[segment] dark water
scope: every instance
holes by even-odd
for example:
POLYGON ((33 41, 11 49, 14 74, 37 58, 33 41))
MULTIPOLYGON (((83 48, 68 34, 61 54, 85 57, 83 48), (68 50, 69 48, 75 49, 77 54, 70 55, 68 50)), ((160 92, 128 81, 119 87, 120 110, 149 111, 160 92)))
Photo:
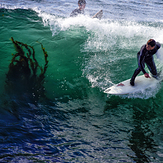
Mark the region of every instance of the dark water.
MULTIPOLYGON (((75 18, 69 18, 71 11, 77 7, 77 2, 73 0, 68 1, 34 0, 0 0, 0 74, 1 78, 0 83, 1 88, 0 93, 1 97, 0 102, 0 162, 83 162, 102 163, 104 162, 115 163, 119 162, 138 163, 150 162, 159 163, 163 162, 163 85, 161 83, 154 88, 135 94, 123 96, 115 96, 102 93, 106 88, 129 78, 137 66, 136 59, 136 54, 140 48, 148 39, 153 38, 157 41, 163 44, 163 2, 159 0, 146 1, 148 0, 138 1, 127 0, 123 1, 88 1, 85 10, 86 15, 75 18), (34 47, 36 54, 36 58, 42 67, 44 64, 44 59, 40 44, 38 42, 42 43, 48 54, 49 61, 43 85, 45 89, 45 96, 36 100, 35 99, 36 92, 26 92, 26 88, 21 82, 17 82, 21 89, 9 88, 12 93, 6 92, 6 77, 12 57, 11 53, 16 53, 11 38, 34 47), (103 20, 92 19, 91 16, 101 9, 104 11, 103 20)), ((155 58, 156 64, 159 71, 163 69, 163 61, 155 58)), ((159 55, 163 54, 160 48, 159 55)))

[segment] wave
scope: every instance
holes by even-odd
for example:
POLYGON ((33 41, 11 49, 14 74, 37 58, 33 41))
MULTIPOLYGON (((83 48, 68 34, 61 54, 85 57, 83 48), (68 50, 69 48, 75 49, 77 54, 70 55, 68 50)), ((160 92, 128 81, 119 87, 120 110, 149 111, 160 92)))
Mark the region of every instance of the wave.
MULTIPOLYGON (((77 78, 72 80, 62 81, 65 77, 63 75, 66 69, 67 74, 66 74, 69 79, 75 74, 80 75, 77 70, 81 71, 82 76, 88 80, 92 87, 97 87, 102 91, 112 85, 129 78, 132 74, 137 65, 136 62, 136 54, 142 45, 145 44, 148 39, 153 38, 163 44, 163 36, 162 23, 152 22, 144 22, 112 20, 104 19, 100 20, 96 19, 93 19, 89 16, 79 16, 74 18, 68 17, 67 18, 58 16, 44 12, 35 8, 35 12, 38 13, 29 18, 31 23, 32 19, 39 19, 39 23, 36 30, 35 26, 29 26, 32 30, 28 32, 43 30, 45 29, 40 26, 40 17, 44 26, 47 27, 48 33, 52 32, 51 33, 51 37, 44 35, 44 41, 45 39, 47 44, 51 39, 51 41, 55 40, 55 43, 50 43, 49 47, 53 47, 50 49, 50 53, 54 53, 59 54, 63 56, 61 59, 54 56, 51 58, 57 58, 57 60, 51 60, 51 65, 53 65, 53 68, 49 68, 51 72, 59 74, 59 81, 65 85, 65 84, 69 87, 76 89, 76 82, 77 78), (60 47, 56 50, 54 50, 54 47, 60 47), (34 18, 32 17, 38 15, 38 18, 34 18), (72 74, 72 69, 74 72, 72 74), (75 67, 76 71, 74 71, 75 67)), ((43 38, 42 34, 38 32, 37 36, 31 35, 35 40, 38 37, 43 38)), ((26 14, 30 14, 30 12, 26 12, 26 14)), ((30 24, 26 20, 25 23, 30 24)), ((27 26, 24 23, 23 26, 27 26)), ((35 22, 37 24, 37 20, 35 22)), ((49 90, 51 89, 49 86, 49 90)))
MULTIPOLYGON (((42 19, 44 26, 50 26, 53 38, 62 32, 64 32, 64 37, 70 37, 73 39, 82 37, 86 39, 82 47, 80 44, 80 51, 85 54, 85 60, 83 63, 83 67, 82 72, 83 76, 87 78, 93 87, 97 87, 103 91, 108 87, 121 81, 129 78, 133 72, 136 66, 135 59, 136 54, 139 50, 141 46, 147 42, 150 38, 154 38, 157 41, 163 44, 163 37, 162 23, 152 22, 154 23, 148 22, 122 21, 111 20, 105 19, 100 20, 96 19, 93 19, 89 16, 84 16, 82 15, 74 18, 70 17, 66 18, 60 17, 42 12, 38 14, 42 19), (120 80, 119 76, 124 76, 120 80), (133 68, 128 71, 129 67, 133 68), (118 76, 118 81, 116 77, 116 76, 118 76)), ((144 96, 136 94, 133 95, 137 98, 140 97, 144 98, 148 98, 157 93, 156 90, 153 94, 153 89, 147 93, 144 92, 144 96)), ((133 98, 133 96, 129 96, 129 97, 133 98)))

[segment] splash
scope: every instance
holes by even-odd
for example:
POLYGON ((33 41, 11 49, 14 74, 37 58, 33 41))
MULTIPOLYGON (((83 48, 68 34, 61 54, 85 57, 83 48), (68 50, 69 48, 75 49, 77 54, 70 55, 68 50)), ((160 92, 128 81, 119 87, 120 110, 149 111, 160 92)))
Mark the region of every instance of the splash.
POLYGON ((146 89, 139 92, 138 92, 131 94, 126 95, 122 95, 121 98, 130 98, 128 99, 133 98, 131 99, 135 98, 144 99, 155 98, 156 95, 159 91, 161 87, 161 84, 159 83, 151 87, 146 89))
POLYGON ((163 64, 163 48, 162 47, 157 51, 156 55, 159 62, 163 64))

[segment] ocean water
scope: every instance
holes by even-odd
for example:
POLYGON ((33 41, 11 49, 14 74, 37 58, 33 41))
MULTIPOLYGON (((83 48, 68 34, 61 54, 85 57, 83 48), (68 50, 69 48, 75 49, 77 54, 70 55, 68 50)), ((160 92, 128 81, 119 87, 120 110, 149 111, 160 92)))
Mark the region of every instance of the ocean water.
MULTIPOLYGON (((150 89, 138 93, 121 96, 108 95, 104 93, 105 89, 117 83, 130 78, 137 67, 136 55, 142 45, 146 43, 148 39, 153 38, 163 45, 163 1, 159 0, 108 0, 87 0, 87 4, 85 10, 85 15, 80 16, 73 18, 69 17, 70 13, 77 7, 77 0, 56 0, 0 0, 0 78, 0 158, 0 162, 60 162, 67 163, 71 162, 102 163, 118 163, 122 162, 133 163, 159 163, 163 162, 163 84, 161 83, 150 89), (28 91, 28 86, 17 78, 15 73, 16 87, 7 86, 7 75, 12 56, 16 51, 12 42, 11 37, 15 40, 31 46, 35 49, 35 56, 40 65, 44 66, 44 56, 40 44, 41 43, 45 49, 48 55, 48 67, 42 82, 36 81, 34 86, 32 86, 32 91, 28 91), (104 13, 101 20, 90 18, 97 12, 102 9, 104 13)), ((162 48, 158 51, 159 59, 154 58, 159 72, 163 70, 163 52, 162 48)))

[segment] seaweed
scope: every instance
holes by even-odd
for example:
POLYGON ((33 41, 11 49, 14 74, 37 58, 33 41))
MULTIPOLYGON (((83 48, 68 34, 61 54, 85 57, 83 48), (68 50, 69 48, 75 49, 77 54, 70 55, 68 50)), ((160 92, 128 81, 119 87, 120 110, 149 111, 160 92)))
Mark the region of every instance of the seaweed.
POLYGON ((42 43, 37 42, 41 45, 42 52, 43 50, 44 58, 45 62, 44 67, 41 67, 36 59, 35 55, 35 51, 33 47, 31 46, 15 40, 11 36, 11 40, 14 45, 16 52, 16 53, 12 55, 11 63, 9 65, 9 69, 7 74, 6 75, 6 85, 5 87, 7 92, 11 94, 26 94, 31 97, 36 101, 38 101, 41 97, 45 97, 45 89, 43 85, 44 84, 45 74, 47 70, 48 64, 48 55, 44 48, 42 44, 42 43))

